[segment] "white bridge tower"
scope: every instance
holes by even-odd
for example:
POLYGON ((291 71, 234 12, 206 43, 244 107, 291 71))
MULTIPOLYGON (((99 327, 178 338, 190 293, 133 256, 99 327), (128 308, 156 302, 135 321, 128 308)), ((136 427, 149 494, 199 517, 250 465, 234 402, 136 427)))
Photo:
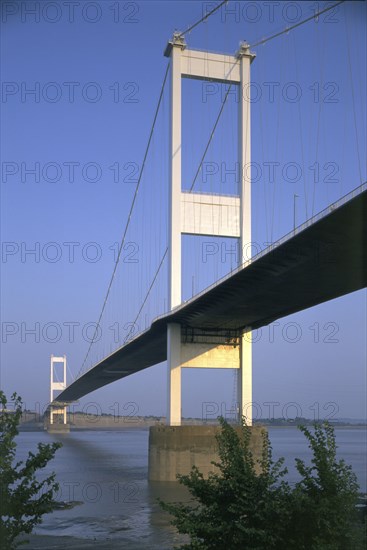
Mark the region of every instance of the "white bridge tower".
MULTIPOLYGON (((169 225, 169 311, 182 303, 181 290, 181 238, 183 234, 239 238, 239 263, 242 264, 242 252, 246 244, 251 242, 251 190, 250 161, 251 157, 250 140, 250 65, 255 56, 249 49, 249 45, 243 42, 235 56, 223 55, 188 49, 182 35, 175 33, 165 50, 165 56, 170 58, 171 64, 170 69, 171 101, 170 114, 169 225), (181 78, 201 79, 238 86, 238 139, 239 195, 231 197, 220 195, 183 192, 181 178, 181 78)), ((181 426, 181 369, 185 367, 204 368, 236 368, 238 373, 237 398, 239 415, 246 417, 248 426, 252 424, 252 346, 249 332, 240 334, 235 344, 229 344, 219 331, 214 343, 207 340, 193 329, 188 343, 184 336, 185 328, 176 323, 170 323, 167 329, 168 396, 166 421, 169 426, 181 426)))
POLYGON ((51 355, 50 370, 50 425, 54 425, 54 415, 62 415, 64 425, 68 424, 67 423, 67 408, 61 404, 51 405, 55 398, 54 393, 56 391, 63 391, 66 387, 66 356, 57 356, 51 355), (61 373, 56 373, 56 369, 60 370, 60 367, 54 365, 62 365, 61 369, 63 369, 61 373), (62 373, 62 378, 58 375, 62 373))

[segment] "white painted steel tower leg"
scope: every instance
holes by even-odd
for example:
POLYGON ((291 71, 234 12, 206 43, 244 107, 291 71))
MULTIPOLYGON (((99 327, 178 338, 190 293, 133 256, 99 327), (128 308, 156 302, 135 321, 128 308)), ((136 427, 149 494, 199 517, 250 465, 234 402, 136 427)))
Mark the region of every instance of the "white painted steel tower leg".
POLYGON ((245 416, 247 425, 252 425, 252 342, 250 341, 251 331, 241 336, 240 349, 240 367, 238 371, 238 381, 237 388, 238 392, 239 414, 245 416))
MULTIPOLYGON (((169 244, 168 248, 169 276, 168 280, 169 290, 169 310, 181 304, 181 53, 185 46, 184 39, 176 38, 172 46, 171 56, 170 93, 171 107, 170 130, 170 165, 169 206, 169 244)), ((169 325, 167 337, 167 362, 168 376, 167 383, 168 393, 166 422, 170 425, 181 425, 181 382, 180 349, 181 341, 179 325, 169 325)))
POLYGON ((169 271, 169 310, 181 304, 181 54, 183 45, 180 41, 178 45, 174 44, 172 48, 171 57, 171 67, 170 92, 171 106, 170 129, 170 162, 169 209, 169 245, 168 249, 169 271))
MULTIPOLYGON (((250 53, 248 44, 243 43, 237 55, 240 61, 239 115, 239 161, 240 171, 239 175, 241 204, 240 213, 240 246, 239 261, 240 265, 249 258, 251 251, 251 131, 250 108, 250 65, 253 59, 254 55, 250 53)), ((244 415, 248 425, 252 425, 252 354, 251 331, 241 337, 240 350, 240 367, 238 371, 237 388, 238 393, 239 419, 244 415)))
POLYGON ((167 419, 169 419, 169 425, 181 425, 181 341, 181 325, 172 323, 168 325, 167 342, 168 381, 167 382, 168 393, 167 398, 167 419))

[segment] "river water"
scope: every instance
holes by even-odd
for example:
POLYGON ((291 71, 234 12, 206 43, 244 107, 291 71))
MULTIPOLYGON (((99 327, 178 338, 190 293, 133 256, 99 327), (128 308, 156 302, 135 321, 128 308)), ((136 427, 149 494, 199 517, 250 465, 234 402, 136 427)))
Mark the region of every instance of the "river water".
MULTIPOLYGON (((45 432, 23 432, 17 437, 19 459, 25 458, 29 450, 35 450, 38 442, 60 441, 63 445, 45 473, 56 471, 60 487, 57 500, 69 502, 75 501, 80 503, 71 509, 58 510, 44 516, 44 522, 34 531, 39 534, 58 536, 62 535, 120 542, 122 548, 169 549, 181 540, 170 525, 168 516, 160 510, 156 497, 166 500, 185 500, 187 496, 184 488, 175 483, 147 483, 148 454, 148 429, 128 428, 120 431, 79 431, 61 435, 49 434, 45 432)), ((362 428, 336 428, 336 436, 339 456, 352 466, 363 493, 367 491, 366 430, 362 428)), ((297 481, 297 474, 294 464, 294 458, 310 459, 310 453, 305 439, 300 431, 293 427, 269 427, 274 459, 284 455, 289 470, 288 479, 291 483, 297 481)))

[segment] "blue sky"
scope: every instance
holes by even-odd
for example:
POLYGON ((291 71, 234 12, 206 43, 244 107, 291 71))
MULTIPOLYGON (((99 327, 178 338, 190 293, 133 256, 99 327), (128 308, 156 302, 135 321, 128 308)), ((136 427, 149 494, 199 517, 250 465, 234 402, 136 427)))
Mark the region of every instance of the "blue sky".
MULTIPOLYGON (((185 30, 213 4, 209 2, 105 2, 2 2, 1 57, 1 133, 2 333, 1 386, 8 394, 16 389, 30 408, 46 405, 49 397, 49 355, 66 354, 71 376, 80 371, 113 269, 116 247, 123 233, 167 63, 162 51, 174 30, 185 30)), ((293 228, 295 193, 297 226, 366 180, 366 3, 347 2, 319 18, 254 49, 257 55, 252 67, 252 79, 253 253, 293 228)), ((366 417, 366 292, 362 291, 283 319, 262 331, 254 345, 254 400, 264 417, 274 405, 275 416, 296 410, 311 418, 317 409, 321 415, 366 417)), ((117 347, 126 337, 167 243, 168 141, 169 100, 166 89, 133 218, 102 325, 102 338, 91 349, 88 365, 117 347)), ((313 14, 315 2, 231 2, 186 36, 187 47, 234 54, 241 40, 255 43, 313 14)), ((196 81, 183 81, 183 186, 189 187, 223 98, 224 89, 196 81)), ((166 368, 161 364, 86 396, 79 406, 108 412, 135 402, 140 414, 165 414, 166 368)), ((195 189, 235 193, 236 131, 236 102, 230 97, 195 189)), ((189 297, 231 268, 230 241, 220 240, 214 256, 204 257, 209 239, 183 238, 183 298, 189 297)), ((218 411, 231 405, 234 389, 232 371, 189 370, 183 372, 183 415, 201 416, 204 402, 216 403, 218 411)), ((166 307, 166 264, 136 326, 140 331, 166 307)))

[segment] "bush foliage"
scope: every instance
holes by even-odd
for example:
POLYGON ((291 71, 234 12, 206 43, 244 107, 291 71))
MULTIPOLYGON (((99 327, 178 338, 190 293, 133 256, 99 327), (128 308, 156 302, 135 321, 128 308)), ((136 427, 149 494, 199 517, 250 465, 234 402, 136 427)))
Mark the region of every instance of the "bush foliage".
POLYGON ((189 475, 178 475, 179 482, 188 488, 192 498, 188 504, 160 502, 161 506, 173 516, 172 524, 183 534, 189 535, 190 543, 179 547, 188 550, 238 550, 242 549, 263 550, 354 550, 366 548, 362 522, 357 513, 358 484, 351 468, 342 460, 337 461, 334 428, 328 424, 314 426, 313 433, 305 427, 299 427, 308 440, 313 456, 310 467, 298 458, 296 464, 301 480, 292 487, 284 478, 288 470, 284 466, 284 458, 274 461, 272 457, 272 449, 266 430, 262 435, 262 453, 260 459, 255 460, 250 449, 251 429, 243 423, 240 435, 221 417, 221 433, 217 436, 219 463, 212 463, 219 468, 206 479, 194 465, 189 475))
POLYGON ((18 428, 22 412, 22 400, 17 394, 12 394, 11 401, 15 411, 7 411, 7 400, 5 394, 0 390, 0 538, 2 550, 11 550, 21 544, 15 540, 22 533, 30 534, 34 526, 40 523, 44 514, 52 510, 53 498, 59 487, 55 480, 55 474, 50 475, 42 480, 37 479, 36 473, 46 467, 48 463, 54 456, 61 443, 45 444, 39 443, 37 453, 29 452, 26 461, 15 461, 16 449, 16 443, 15 439, 18 434, 18 428))

